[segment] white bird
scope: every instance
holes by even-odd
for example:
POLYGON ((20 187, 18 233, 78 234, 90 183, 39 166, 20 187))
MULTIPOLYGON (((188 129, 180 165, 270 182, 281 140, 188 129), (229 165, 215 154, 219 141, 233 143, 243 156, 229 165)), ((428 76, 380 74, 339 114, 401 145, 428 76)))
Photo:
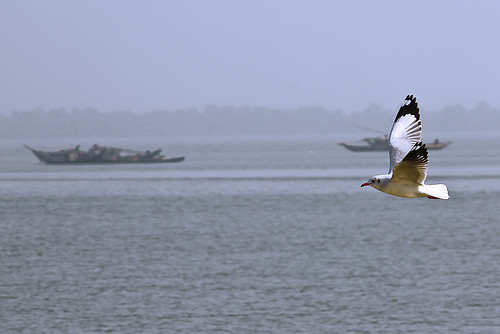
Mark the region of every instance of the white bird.
POLYGON ((413 95, 408 95, 405 100, 398 113, 393 124, 389 138, 390 169, 388 174, 372 176, 367 182, 362 184, 360 187, 369 186, 386 193, 396 196, 408 198, 423 197, 427 197, 431 199, 449 199, 447 187, 443 184, 429 185, 424 184, 427 174, 428 154, 426 146, 421 141, 421 123, 418 105, 413 95))

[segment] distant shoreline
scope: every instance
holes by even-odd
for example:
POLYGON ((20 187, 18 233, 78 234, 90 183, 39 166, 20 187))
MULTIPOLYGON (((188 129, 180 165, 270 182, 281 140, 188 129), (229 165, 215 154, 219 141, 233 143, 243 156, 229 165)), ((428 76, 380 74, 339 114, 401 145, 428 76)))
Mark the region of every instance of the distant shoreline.
MULTIPOLYGON (((384 134, 380 129, 386 129, 392 123, 393 113, 372 103, 366 110, 345 115, 341 110, 329 110, 316 106, 291 110, 256 107, 207 107, 202 113, 196 109, 155 111, 143 113, 134 113, 129 111, 101 112, 93 108, 73 109, 60 108, 51 110, 37 109, 29 111, 17 111, 8 116, 0 116, 0 138, 64 138, 87 137, 129 137, 194 136, 269 135, 307 135, 341 133, 358 133, 362 136, 384 134)), ((500 110, 492 108, 485 104, 480 104, 474 108, 468 110, 461 105, 451 106, 439 111, 425 112, 425 108, 421 108, 422 117, 425 121, 425 132, 474 131, 496 131, 500 120, 500 110)))

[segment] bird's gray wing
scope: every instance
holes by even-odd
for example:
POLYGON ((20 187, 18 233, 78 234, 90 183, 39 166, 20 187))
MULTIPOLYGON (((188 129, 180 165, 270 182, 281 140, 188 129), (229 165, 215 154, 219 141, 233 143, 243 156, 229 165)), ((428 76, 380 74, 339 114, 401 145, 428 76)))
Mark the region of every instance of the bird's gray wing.
POLYGON ((426 146, 419 141, 398 164, 393 169, 393 174, 391 179, 398 183, 414 185, 422 185, 426 179, 428 160, 428 154, 426 146))
POLYGON ((399 164, 408 153, 417 143, 421 141, 421 123, 418 105, 413 95, 408 95, 405 100, 405 103, 401 106, 393 124, 389 138, 389 145, 390 165, 389 172, 391 172, 396 165, 399 164))

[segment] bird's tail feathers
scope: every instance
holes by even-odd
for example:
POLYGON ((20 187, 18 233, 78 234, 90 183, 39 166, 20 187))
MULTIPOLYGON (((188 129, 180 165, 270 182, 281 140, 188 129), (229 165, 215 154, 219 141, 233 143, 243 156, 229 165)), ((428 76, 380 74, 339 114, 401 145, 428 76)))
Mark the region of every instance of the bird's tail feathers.
POLYGON ((428 195, 428 198, 435 199, 449 199, 449 196, 448 191, 446 185, 442 184, 438 184, 434 185, 424 185, 422 191, 424 194, 428 195))

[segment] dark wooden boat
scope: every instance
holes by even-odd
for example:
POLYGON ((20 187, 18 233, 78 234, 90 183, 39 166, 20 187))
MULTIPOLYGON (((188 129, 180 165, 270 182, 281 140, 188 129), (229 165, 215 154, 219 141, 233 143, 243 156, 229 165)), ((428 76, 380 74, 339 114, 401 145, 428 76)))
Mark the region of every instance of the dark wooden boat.
POLYGON ((166 157, 161 154, 161 149, 153 151, 141 151, 126 149, 100 146, 95 144, 87 151, 82 151, 79 145, 72 149, 67 149, 49 152, 34 149, 26 145, 23 146, 31 151, 42 163, 50 165, 71 165, 94 164, 141 164, 164 163, 175 163, 185 161, 185 156, 173 157, 166 157))
MULTIPOLYGON (((368 144, 358 145, 352 145, 344 143, 339 143, 339 145, 343 146, 351 151, 358 152, 389 151, 389 139, 388 135, 383 137, 369 137, 362 139, 368 144)), ((426 143, 427 149, 432 150, 438 150, 446 147, 451 144, 452 141, 442 142, 437 139, 431 143, 426 143)))

